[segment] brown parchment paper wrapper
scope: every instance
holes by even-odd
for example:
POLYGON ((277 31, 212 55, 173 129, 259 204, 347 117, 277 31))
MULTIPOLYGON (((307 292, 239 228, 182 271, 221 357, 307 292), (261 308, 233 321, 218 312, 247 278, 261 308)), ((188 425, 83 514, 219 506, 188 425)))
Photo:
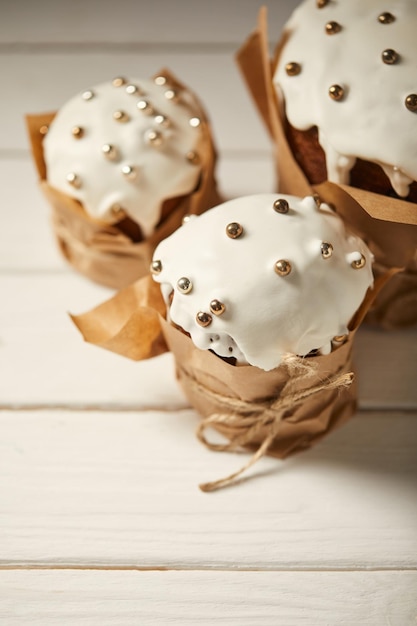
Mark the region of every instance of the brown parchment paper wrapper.
POLYGON ((198 438, 209 448, 215 450, 236 450, 244 448, 256 452, 246 465, 228 477, 199 486, 207 492, 230 484, 264 454, 282 458, 306 449, 315 443, 354 414, 356 407, 356 387, 353 374, 352 349, 355 333, 377 293, 394 272, 394 270, 380 279, 367 294, 361 307, 350 322, 348 337, 328 355, 296 358, 268 372, 250 365, 233 366, 210 352, 196 348, 189 337, 165 320, 165 304, 162 298, 159 285, 148 276, 131 285, 91 311, 71 318, 86 341, 136 360, 150 358, 170 349, 175 358, 177 377, 188 400, 203 418, 197 430, 198 438), (205 431, 210 425, 227 438, 230 443, 222 444, 212 443, 206 438, 205 431))
MULTIPOLYGON (((53 230, 60 250, 65 259, 78 271, 95 282, 114 288, 119 289, 147 274, 155 247, 181 225, 183 217, 188 214, 199 214, 224 201, 218 190, 215 174, 217 155, 209 122, 205 117, 202 121, 204 140, 200 151, 201 175, 197 188, 187 196, 168 199, 162 207, 162 217, 151 237, 136 242, 129 234, 129 230, 123 227, 123 223, 110 224, 93 218, 85 211, 81 203, 51 187, 46 181, 46 168, 43 153, 41 128, 50 124, 54 117, 54 112, 25 116, 34 161, 39 177, 39 184, 51 208, 51 218, 53 230)), ((169 70, 164 68, 157 74, 164 74, 170 82, 175 84, 180 88, 185 88, 169 70)))
POLYGON ((396 274, 381 292, 366 317, 366 322, 388 329, 410 326, 417 323, 417 206, 413 203, 362 190, 348 185, 336 185, 327 181, 317 185, 311 184, 297 162, 288 143, 284 130, 285 116, 283 105, 277 99, 272 81, 275 68, 286 39, 285 32, 276 48, 275 59, 270 59, 267 29, 267 7, 262 7, 259 12, 257 27, 236 53, 236 61, 260 115, 272 140, 275 152, 277 191, 302 197, 315 192, 326 202, 330 202, 353 231, 365 240, 375 257, 374 272, 376 276, 382 275, 391 267, 402 267, 403 271, 396 274), (360 211, 352 200, 361 206, 365 211, 360 211))

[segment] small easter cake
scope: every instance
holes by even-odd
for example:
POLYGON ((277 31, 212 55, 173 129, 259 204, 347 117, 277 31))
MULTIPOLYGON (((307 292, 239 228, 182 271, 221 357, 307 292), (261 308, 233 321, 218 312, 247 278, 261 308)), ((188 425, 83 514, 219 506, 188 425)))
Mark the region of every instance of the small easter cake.
POLYGON ((169 320, 189 334, 196 347, 210 350, 221 357, 234 357, 238 364, 247 363, 268 371, 278 367, 286 354, 304 356, 315 350, 327 355, 331 350, 333 341, 348 333, 348 324, 373 282, 372 256, 364 242, 346 231, 341 219, 325 204, 318 205, 314 197, 277 196, 272 194, 261 194, 231 200, 187 221, 181 228, 159 244, 155 251, 152 266, 153 279, 159 283, 168 308, 169 320))
POLYGON ((213 170, 216 155, 207 115, 197 96, 182 84, 168 71, 163 71, 152 79, 122 78, 99 84, 74 96, 40 129, 43 133, 42 152, 47 195, 54 205, 56 230, 68 259, 82 272, 93 274, 84 262, 94 253, 96 265, 103 261, 96 256, 107 252, 111 258, 99 277, 95 273, 92 277, 119 287, 146 273, 154 246, 177 227, 185 213, 200 213, 219 201, 213 170), (118 263, 130 255, 131 266, 127 272, 121 268, 119 279, 113 281, 111 263, 118 263), (86 253, 78 259, 81 243, 86 253), (63 208, 62 197, 70 199, 63 208), (144 262, 138 263, 137 256, 144 257, 144 262))

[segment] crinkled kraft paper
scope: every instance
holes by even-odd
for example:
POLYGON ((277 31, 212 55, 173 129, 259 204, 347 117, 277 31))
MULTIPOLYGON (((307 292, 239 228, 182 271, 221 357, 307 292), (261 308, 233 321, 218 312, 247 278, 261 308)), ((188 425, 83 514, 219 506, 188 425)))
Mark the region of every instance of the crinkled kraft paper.
MULTIPOLYGON (((187 397, 204 419, 220 412, 239 417, 239 410, 226 406, 236 400, 245 406, 244 417, 248 414, 248 405, 273 401, 288 393, 297 395, 342 374, 349 374, 352 370, 351 352, 355 333, 381 287, 396 272, 393 270, 377 281, 373 289, 369 290, 360 308, 349 324, 350 333, 346 341, 327 355, 308 357, 302 360, 315 369, 312 376, 298 376, 297 372, 281 366, 268 372, 250 365, 234 366, 221 359, 209 351, 197 349, 190 338, 165 320, 165 304, 162 298, 159 285, 148 275, 120 292, 91 311, 71 317, 86 341, 136 360, 148 359, 170 349, 175 358, 177 377, 187 397)), ((352 384, 335 388, 329 387, 311 395, 306 399, 290 405, 280 417, 279 429, 268 447, 267 454, 283 458, 310 446, 354 414, 356 406, 356 385, 352 384)), ((242 424, 233 426, 227 419, 213 424, 216 429, 232 441, 241 435, 242 424)), ((257 432, 255 437, 245 443, 245 448, 256 449, 268 434, 268 422, 264 428, 257 432)))
POLYGON ((377 299, 374 306, 367 316, 366 321, 387 328, 396 328, 417 323, 417 206, 413 203, 369 192, 347 185, 336 185, 327 181, 319 185, 312 186, 297 163, 286 139, 283 123, 284 111, 276 96, 272 80, 280 50, 285 42, 285 33, 278 45, 274 60, 270 59, 267 32, 267 11, 263 6, 259 13, 257 29, 252 33, 237 52, 236 60, 255 103, 275 146, 275 154, 277 185, 279 192, 300 196, 317 193, 323 201, 331 203, 351 229, 365 240, 375 256, 375 275, 381 275, 392 267, 403 267, 403 271, 398 273, 386 286, 377 299), (361 205, 364 211, 358 209, 357 204, 361 205))
MULTIPOLYGON (((52 213, 52 226, 61 252, 65 258, 75 269, 96 282, 117 289, 128 285, 149 272, 149 267, 155 247, 181 225, 183 217, 188 214, 199 214, 220 203, 222 199, 218 191, 215 176, 216 153, 209 123, 202 124, 205 138, 200 154, 201 174, 198 188, 187 196, 167 201, 162 210, 163 217, 153 234, 145 240, 135 242, 115 224, 111 225, 89 216, 80 202, 52 188, 46 181, 46 167, 43 155, 41 127, 50 125, 55 113, 47 113, 35 115, 27 115, 26 120, 34 159, 40 179, 40 186, 50 205, 52 213)), ((180 85, 179 81, 167 70, 159 71, 180 85)))

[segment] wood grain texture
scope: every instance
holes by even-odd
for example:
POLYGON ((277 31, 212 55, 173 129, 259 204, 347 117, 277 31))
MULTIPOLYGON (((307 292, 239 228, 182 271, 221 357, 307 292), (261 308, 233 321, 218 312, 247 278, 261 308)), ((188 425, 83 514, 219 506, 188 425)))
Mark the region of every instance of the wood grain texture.
MULTIPOLYGON (((193 45, 214 47, 220 45, 237 46, 254 28, 260 5, 257 0, 212 0, 208 3, 202 0, 176 0, 174 9, 170 0, 120 0, 116 5, 98 0, 74 0, 70 3, 53 0, 38 0, 34 3, 23 0, 2 0, 2 19, 0 23, 0 44, 60 44, 77 43, 114 45, 133 44, 140 46, 158 46, 193 45)), ((297 0, 264 1, 268 9, 273 37, 279 33, 291 11, 297 5, 297 0)))
POLYGON ((70 412, 55 410, 38 412, 0 412, 1 445, 0 494, 0 524, 2 531, 1 565, 88 566, 112 567, 265 569, 316 569, 417 568, 417 536, 416 459, 417 425, 416 417, 399 413, 361 414, 309 451, 283 461, 265 457, 249 472, 252 478, 233 488, 210 494, 200 493, 197 483, 221 477, 240 467, 249 455, 217 453, 205 449, 193 435, 199 418, 194 411, 158 412, 70 412))
POLYGON ((417 603, 413 590, 417 584, 417 572, 210 572, 63 571, 0 571, 0 619, 8 626, 70 626, 76 625, 101 626, 165 626, 169 624, 201 625, 278 626, 344 625, 349 626, 412 626, 415 622, 417 603))

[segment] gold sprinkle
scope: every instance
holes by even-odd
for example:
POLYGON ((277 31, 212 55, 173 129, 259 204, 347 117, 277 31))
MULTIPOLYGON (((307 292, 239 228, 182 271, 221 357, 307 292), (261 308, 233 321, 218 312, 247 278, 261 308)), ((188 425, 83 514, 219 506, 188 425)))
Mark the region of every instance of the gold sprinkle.
POLYGON ((145 137, 145 142, 154 147, 156 147, 160 146, 163 142, 163 134, 158 131, 154 130, 150 130, 146 132, 145 137))
POLYGON ((48 133, 49 127, 48 125, 42 125, 39 129, 39 133, 44 136, 48 133))
POLYGON ((153 260, 151 264, 150 269, 151 273, 155 275, 161 273, 163 267, 162 264, 161 260, 153 260))
POLYGON ((351 266, 352 268, 356 269, 360 269, 364 267, 366 263, 366 260, 363 254, 359 259, 352 261, 351 266))
POLYGON ((116 148, 110 144, 104 144, 101 149, 103 154, 106 158, 110 160, 114 160, 117 158, 118 154, 116 148))
POLYGON ((126 214, 123 208, 120 204, 115 203, 111 206, 110 210, 114 218, 115 218, 120 221, 121 219, 125 217, 126 214))
POLYGON ((281 199, 277 199, 273 204, 273 207, 276 212, 282 214, 287 214, 289 211, 289 205, 288 201, 283 198, 279 198, 281 199))
POLYGON ((73 126, 71 130, 71 132, 72 136, 76 139, 81 139, 84 135, 84 129, 81 127, 77 126, 73 126))
POLYGON ((281 276, 285 276, 289 274, 290 273, 292 269, 291 265, 289 261, 284 259, 283 259, 276 261, 274 268, 276 273, 281 276))
POLYGON ((189 121, 189 125, 194 128, 196 128, 200 126, 201 122, 200 118, 196 117, 192 117, 189 121))
POLYGON ((395 21, 395 16, 389 12, 382 12, 378 17, 378 21, 382 24, 389 24, 395 21))
POLYGON ((83 91, 82 98, 86 101, 88 101, 94 98, 95 95, 93 91, 92 90, 88 90, 84 92, 83 91))
POLYGON ((196 316, 196 321, 200 326, 205 327, 209 326, 212 322, 212 317, 209 313, 203 312, 198 312, 196 316))
POLYGON ((143 99, 144 100, 139 100, 136 105, 138 109, 142 112, 147 115, 151 115, 155 112, 153 108, 148 101, 143 99))
POLYGON ((130 165, 123 165, 121 169, 123 176, 124 176, 130 181, 134 181, 137 177, 138 173, 135 167, 134 167, 130 165))
POLYGON ((221 315, 225 312, 226 308, 224 304, 220 301, 216 299, 215 299, 210 302, 210 310, 214 315, 219 316, 221 315))
POLYGON ((186 155, 186 157, 187 161, 194 165, 198 165, 200 163, 200 159, 199 155, 195 152, 193 151, 189 151, 186 155))
POLYGON ((329 0, 316 0, 316 5, 318 9, 321 9, 325 7, 329 2, 329 0))
POLYGON ((165 128, 170 126, 171 122, 170 121, 168 118, 161 114, 157 114, 154 119, 155 123, 165 128))
POLYGON ((323 242, 320 249, 321 250, 321 254, 324 259, 328 259, 332 256, 333 252, 333 247, 331 243, 323 242))
POLYGON ((286 72, 288 76, 295 76, 301 73, 301 66, 299 63, 295 62, 290 62, 286 64, 285 69, 286 72))
POLYGON ((329 35, 333 35, 338 33, 342 30, 342 26, 337 22, 335 21, 331 21, 326 23, 325 28, 325 32, 329 35))
POLYGON ((226 227, 226 232, 227 236, 233 239, 236 239, 240 237, 243 233, 243 226, 236 222, 231 222, 233 223, 229 223, 226 227))
POLYGON ((328 93, 331 98, 336 101, 341 101, 344 97, 345 93, 343 87, 337 84, 333 84, 335 85, 330 86, 328 93))
POLYGON ((112 85, 115 87, 120 87, 126 84, 127 80, 123 77, 117 77, 112 80, 112 85))
POLYGON ((382 57, 383 62, 390 65, 395 64, 399 61, 400 57, 400 56, 395 50, 391 49, 385 49, 382 53, 381 57, 382 57))
POLYGON ((69 184, 75 188, 80 188, 81 186, 81 180, 79 176, 73 172, 71 172, 67 174, 66 179, 69 184))
POLYGON ((340 335, 334 336, 332 340, 337 343, 343 343, 347 341, 348 337, 347 333, 342 335, 340 335))
POLYGON ((128 122, 130 118, 126 112, 119 110, 118 110, 114 112, 113 115, 114 120, 120 123, 124 123, 128 122))
POLYGON ((409 94, 405 99, 405 104, 406 108, 412 112, 417 112, 417 94, 409 94))
POLYGON ((179 98, 177 91, 176 91, 173 89, 169 89, 164 92, 164 95, 166 99, 174 102, 177 102, 179 98))
POLYGON ((192 291, 193 287, 192 283, 190 279, 186 277, 181 277, 177 282, 177 287, 180 292, 184 294, 188 294, 192 291))
POLYGON ((139 89, 136 85, 132 84, 128 84, 130 85, 127 85, 125 90, 128 95, 136 95, 141 92, 140 91, 139 89))

